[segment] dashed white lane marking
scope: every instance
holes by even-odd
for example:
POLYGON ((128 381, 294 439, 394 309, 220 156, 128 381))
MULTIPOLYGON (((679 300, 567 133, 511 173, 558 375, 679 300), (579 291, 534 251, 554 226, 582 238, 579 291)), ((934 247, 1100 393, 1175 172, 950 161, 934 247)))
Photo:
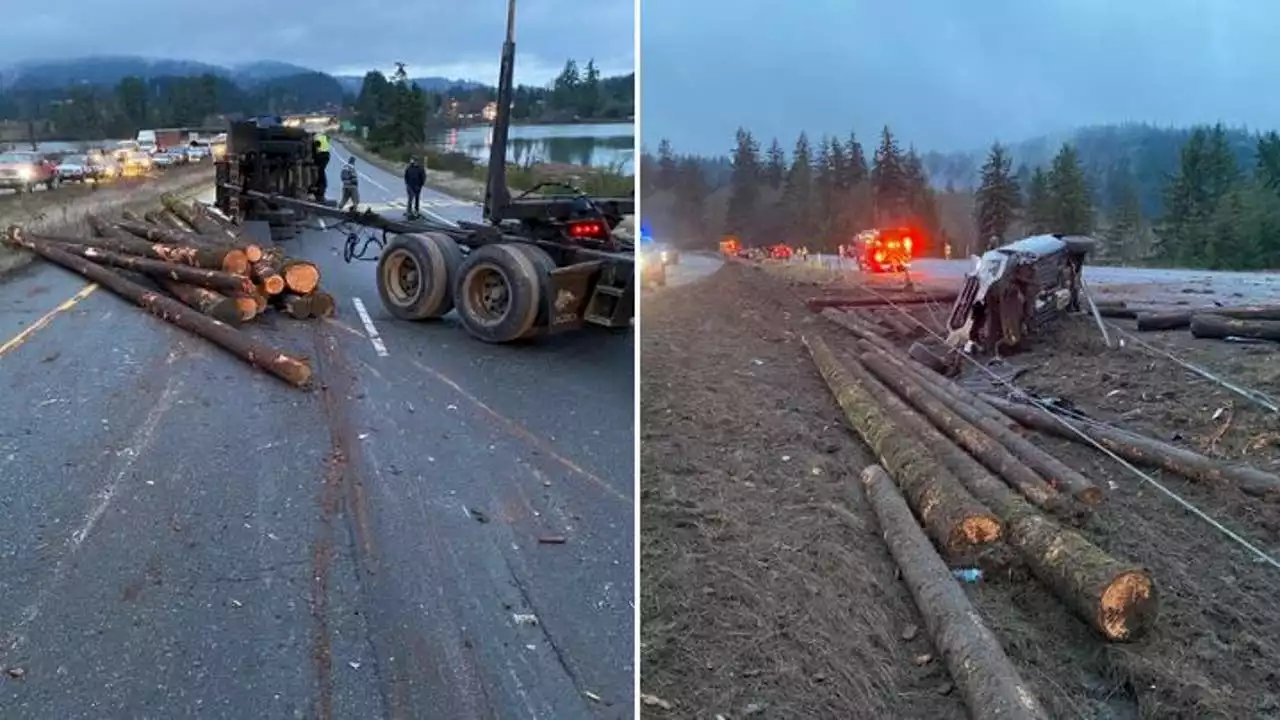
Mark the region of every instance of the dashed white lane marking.
POLYGON ((388 357, 389 353, 367 310, 363 302, 360 298, 356 297, 353 300, 353 304, 369 339, 376 353, 380 357, 388 357))

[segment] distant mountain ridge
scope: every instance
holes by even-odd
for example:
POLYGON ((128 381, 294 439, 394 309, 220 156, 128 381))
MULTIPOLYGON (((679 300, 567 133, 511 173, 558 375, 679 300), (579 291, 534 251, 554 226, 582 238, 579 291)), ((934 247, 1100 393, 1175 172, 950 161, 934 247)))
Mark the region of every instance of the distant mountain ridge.
MULTIPOLYGON (((250 88, 279 79, 307 74, 329 74, 287 62, 264 60, 232 66, 224 66, 187 60, 124 55, 26 61, 0 69, 0 90, 38 90, 57 89, 79 85, 112 86, 129 75, 146 79, 169 76, 192 76, 210 74, 224 78, 244 88, 250 88)), ((438 77, 413 78, 424 90, 439 92, 460 86, 467 89, 485 87, 484 82, 438 77)), ((341 85, 345 92, 358 93, 364 76, 330 76, 341 85)))

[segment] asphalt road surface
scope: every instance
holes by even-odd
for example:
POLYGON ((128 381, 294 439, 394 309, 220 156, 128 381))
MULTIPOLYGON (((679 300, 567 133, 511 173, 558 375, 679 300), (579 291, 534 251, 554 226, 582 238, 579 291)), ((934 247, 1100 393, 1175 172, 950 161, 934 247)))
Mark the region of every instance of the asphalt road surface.
POLYGON ((682 253, 678 264, 667 266, 667 287, 677 287, 711 275, 723 265, 723 261, 712 255, 704 255, 688 253, 682 253))
MULTIPOLYGON (((0 377, 6 400, 0 433, 0 718, 629 718, 633 700, 633 337, 589 330, 520 347, 493 347, 472 340, 454 321, 414 325, 391 320, 376 299, 373 263, 341 261, 342 232, 328 225, 292 240, 291 254, 316 260, 340 306, 336 320, 300 323, 268 315, 253 332, 314 360, 320 389, 301 393, 57 268, 39 264, 0 284, 0 377)), ((398 199, 400 180, 363 163, 362 200, 382 204, 398 199)), ((475 217, 477 207, 427 191, 422 208, 449 218, 475 217)), ((340 147, 329 170, 331 191, 338 187, 340 147)))

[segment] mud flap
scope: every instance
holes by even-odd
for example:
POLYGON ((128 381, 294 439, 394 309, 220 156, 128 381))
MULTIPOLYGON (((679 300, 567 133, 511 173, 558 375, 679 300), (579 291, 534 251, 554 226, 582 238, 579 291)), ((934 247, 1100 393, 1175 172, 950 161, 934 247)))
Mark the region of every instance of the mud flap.
POLYGON ((591 261, 557 268, 550 271, 548 275, 548 289, 543 298, 542 316, 546 318, 547 333, 556 333, 579 328, 586 322, 585 314, 603 265, 603 261, 591 261))

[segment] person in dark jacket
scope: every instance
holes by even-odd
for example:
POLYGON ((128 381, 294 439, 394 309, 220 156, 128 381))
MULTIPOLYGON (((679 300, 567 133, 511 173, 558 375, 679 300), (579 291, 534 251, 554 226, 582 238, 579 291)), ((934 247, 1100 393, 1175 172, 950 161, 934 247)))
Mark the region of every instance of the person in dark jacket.
POLYGON ((420 206, 421 195, 426 179, 425 170, 416 157, 411 157, 404 174, 404 179, 407 195, 407 214, 411 216, 417 216, 421 215, 420 206))

